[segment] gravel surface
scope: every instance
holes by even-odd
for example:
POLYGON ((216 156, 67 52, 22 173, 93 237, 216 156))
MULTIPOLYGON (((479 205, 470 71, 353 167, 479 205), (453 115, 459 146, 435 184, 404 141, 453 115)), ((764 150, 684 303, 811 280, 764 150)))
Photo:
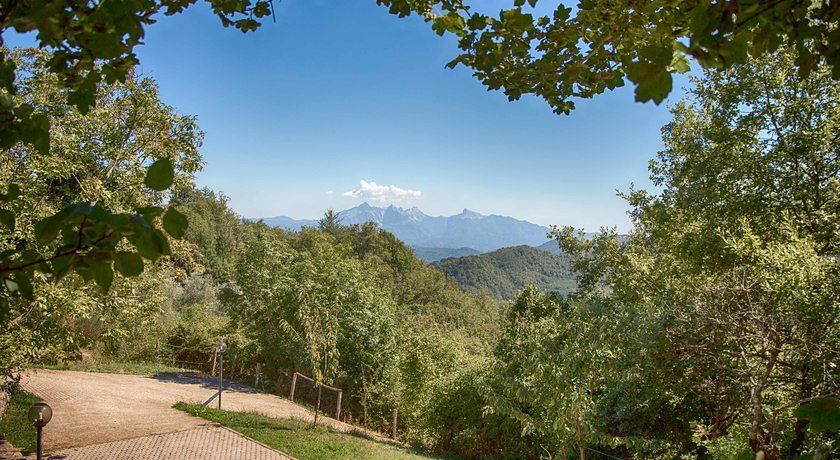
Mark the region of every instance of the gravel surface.
MULTIPOLYGON (((148 376, 80 372, 39 369, 30 372, 23 377, 22 384, 26 390, 39 396, 52 406, 54 413, 52 420, 44 431, 45 452, 56 452, 80 447, 148 436, 206 428, 207 422, 171 407, 176 401, 203 403, 215 393, 216 380, 191 373, 171 373, 148 376)), ((278 396, 263 393, 246 386, 226 382, 222 400, 222 408, 227 410, 257 412, 273 418, 294 418, 311 420, 312 412, 278 396)), ((319 422, 330 425, 342 431, 353 431, 355 427, 327 417, 319 417, 319 422)))

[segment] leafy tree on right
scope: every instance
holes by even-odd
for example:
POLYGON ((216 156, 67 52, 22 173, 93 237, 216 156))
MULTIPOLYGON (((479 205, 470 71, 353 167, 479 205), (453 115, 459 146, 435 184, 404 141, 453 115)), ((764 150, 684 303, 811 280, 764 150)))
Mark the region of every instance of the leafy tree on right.
MULTIPOLYGON (((624 195, 631 204, 635 230, 624 244, 610 231, 589 242, 570 228, 553 230, 562 247, 574 255, 582 286, 571 308, 546 305, 548 313, 540 318, 546 331, 563 330, 549 350, 527 344, 534 334, 519 336, 510 327, 522 328, 521 318, 511 323, 499 357, 502 368, 529 369, 529 365, 506 362, 512 355, 542 362, 534 370, 555 364, 568 371, 569 362, 586 374, 563 379, 585 385, 575 396, 587 405, 574 413, 587 431, 568 429, 568 444, 579 445, 583 434, 591 445, 659 455, 690 450, 701 456, 785 458, 837 449, 840 330, 840 268, 837 237, 840 220, 840 143, 838 139, 840 87, 826 66, 818 66, 806 77, 797 72, 794 53, 785 51, 727 70, 709 72, 698 80, 689 98, 673 107, 674 120, 663 128, 665 148, 649 166, 659 193, 632 190, 624 195), (569 311, 586 311, 589 339, 576 335, 569 311), (574 356, 575 342, 583 340, 587 352, 574 356), (529 353, 513 353, 520 338, 529 353), (563 356, 552 361, 550 350, 566 350, 563 356), (581 301, 602 306, 580 310, 581 301), (591 325, 597 325, 598 335, 591 335, 591 325), (602 371, 593 371, 593 361, 602 371)), ((508 392, 501 408, 512 414, 555 407, 556 393, 508 392)), ((533 388, 557 387, 550 372, 515 377, 533 388)), ((565 435, 560 430, 554 448, 565 445, 565 435)), ((569 419, 561 418, 553 426, 564 431, 569 419)), ((512 388, 502 372, 501 388, 512 388)))

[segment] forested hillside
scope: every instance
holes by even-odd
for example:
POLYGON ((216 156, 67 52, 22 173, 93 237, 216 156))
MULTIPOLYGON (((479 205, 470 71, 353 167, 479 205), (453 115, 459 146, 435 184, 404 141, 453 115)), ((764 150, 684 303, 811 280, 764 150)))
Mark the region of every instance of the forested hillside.
POLYGON ((433 264, 437 268, 447 275, 455 279, 463 290, 477 292, 483 292, 500 299, 513 300, 527 286, 534 286, 543 291, 566 295, 574 291, 576 284, 576 275, 572 267, 572 259, 561 253, 553 253, 529 246, 516 246, 478 255, 444 259, 433 264))

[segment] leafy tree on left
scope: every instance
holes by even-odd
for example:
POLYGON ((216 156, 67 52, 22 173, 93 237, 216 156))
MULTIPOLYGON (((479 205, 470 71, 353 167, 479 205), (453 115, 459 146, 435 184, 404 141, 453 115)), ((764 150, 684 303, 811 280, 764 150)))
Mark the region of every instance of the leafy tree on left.
MULTIPOLYGON (((187 224, 186 218, 176 211, 154 206, 117 211, 94 194, 95 198, 65 203, 61 209, 35 223, 31 239, 19 239, 9 242, 0 254, 0 281, 7 292, 33 299, 32 279, 36 270, 58 279, 73 271, 79 274, 87 281, 93 280, 106 291, 111 286, 115 270, 126 276, 135 276, 142 272, 145 260, 153 261, 171 252, 167 236, 154 224, 161 218, 163 230, 177 239, 183 235, 187 224)), ((66 101, 65 109, 85 116, 95 107, 100 86, 125 82, 138 60, 133 50, 142 41, 145 27, 155 22, 157 16, 180 13, 193 2, 189 0, 93 1, 69 2, 62 0, 44 0, 27 2, 12 0, 3 3, 0 9, 0 46, 7 32, 26 33, 35 32, 39 48, 51 51, 40 71, 53 75, 60 90, 54 95, 57 100, 66 101)), ((58 162, 64 159, 64 152, 56 152, 50 145, 57 140, 50 124, 51 113, 26 98, 23 82, 26 72, 6 48, 0 51, 0 148, 7 152, 22 151, 54 156, 58 162)), ((225 26, 232 26, 244 32, 255 30, 259 25, 258 19, 271 14, 271 3, 264 0, 206 0, 225 26)), ((22 187, 9 181, 0 197, 0 225, 13 235, 22 216, 22 187)), ((141 164, 149 167, 144 182, 147 188, 156 192, 166 191, 173 184, 175 164, 167 157, 152 162, 148 156, 141 164)))
POLYGON ((97 87, 95 107, 85 116, 66 101, 62 79, 47 69, 53 55, 36 49, 4 51, 21 72, 17 82, 19 100, 48 117, 51 128, 51 150, 48 154, 22 142, 6 148, 0 158, 0 177, 6 186, 0 213, 0 276, 5 286, 0 292, 0 343, 8 345, 0 357, 0 374, 11 378, 14 370, 44 348, 43 336, 52 336, 54 342, 75 341, 61 324, 101 315, 102 332, 108 335, 108 309, 116 309, 128 319, 137 311, 152 309, 162 301, 151 278, 168 276, 159 269, 161 256, 187 252, 188 243, 172 240, 165 235, 180 238, 186 229, 186 218, 172 206, 165 206, 169 186, 188 187, 202 163, 198 151, 203 135, 193 117, 180 115, 160 100, 154 81, 128 74, 124 83, 104 84, 97 87), (106 292, 98 294, 88 281, 93 280, 106 292), (146 269, 147 274, 134 278, 146 269))

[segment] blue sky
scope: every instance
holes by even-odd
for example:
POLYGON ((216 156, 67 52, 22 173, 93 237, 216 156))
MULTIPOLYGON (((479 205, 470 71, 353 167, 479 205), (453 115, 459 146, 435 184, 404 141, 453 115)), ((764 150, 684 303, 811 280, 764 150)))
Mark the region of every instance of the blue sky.
MULTIPOLYGON (((648 188, 647 162, 661 147, 659 129, 669 118, 667 107, 635 103, 630 86, 580 103, 571 116, 555 116, 544 102, 533 97, 510 103, 502 93, 488 91, 465 69, 448 70, 443 66, 458 53, 453 38, 439 37, 418 18, 398 19, 371 0, 276 0, 277 23, 267 22, 254 34, 223 28, 201 3, 180 15, 162 19, 147 30, 146 44, 138 50, 143 72, 157 79, 163 99, 183 113, 196 115, 207 136, 201 151, 207 163, 197 183, 228 194, 233 208, 246 217, 287 215, 298 218, 316 218, 327 208, 345 209, 363 202, 414 205, 431 215, 450 215, 467 208, 481 212, 508 215, 546 225, 572 225, 592 230, 604 225, 628 230, 627 205, 614 194, 632 183, 648 188), (379 184, 360 189, 360 180, 379 184)), ((482 0, 482 9, 496 11, 511 1, 482 0)), ((670 103, 676 102, 679 91, 671 95, 670 103)))

